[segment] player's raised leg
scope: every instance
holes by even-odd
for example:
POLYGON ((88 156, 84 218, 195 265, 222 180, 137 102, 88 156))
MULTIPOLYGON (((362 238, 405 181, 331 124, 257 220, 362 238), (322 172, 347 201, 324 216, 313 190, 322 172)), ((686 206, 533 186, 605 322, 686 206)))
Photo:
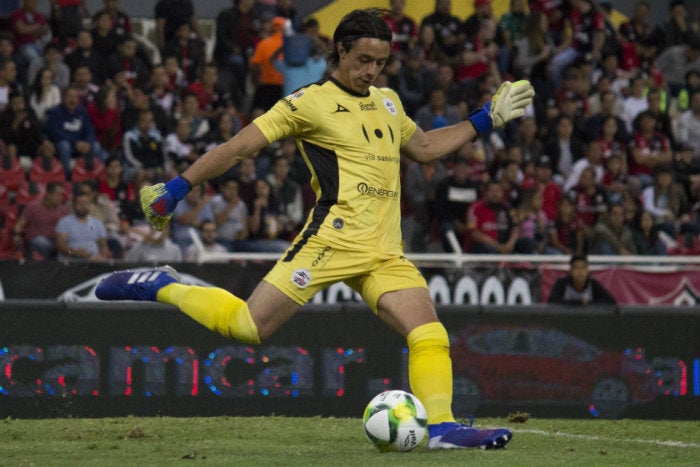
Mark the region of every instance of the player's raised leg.
POLYGON ((273 333, 283 323, 296 313, 300 306, 270 284, 264 281, 259 284, 247 302, 225 290, 217 287, 205 287, 181 284, 179 276, 173 268, 167 266, 148 270, 124 271, 114 272, 100 282, 95 292, 97 297, 102 300, 123 300, 156 301, 177 306, 183 312, 212 331, 244 343, 259 343, 273 333))

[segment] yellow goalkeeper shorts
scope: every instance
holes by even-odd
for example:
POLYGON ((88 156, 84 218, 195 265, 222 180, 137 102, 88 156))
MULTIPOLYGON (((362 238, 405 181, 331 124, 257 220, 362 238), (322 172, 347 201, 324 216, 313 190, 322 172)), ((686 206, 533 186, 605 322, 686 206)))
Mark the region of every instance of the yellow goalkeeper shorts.
POLYGON ((377 303, 382 294, 393 291, 412 288, 427 288, 427 283, 418 269, 404 255, 389 255, 373 251, 357 251, 339 250, 331 246, 316 236, 298 239, 276 263, 264 279, 301 305, 311 300, 316 293, 340 281, 345 282, 349 287, 358 292, 373 311, 377 314, 377 303))

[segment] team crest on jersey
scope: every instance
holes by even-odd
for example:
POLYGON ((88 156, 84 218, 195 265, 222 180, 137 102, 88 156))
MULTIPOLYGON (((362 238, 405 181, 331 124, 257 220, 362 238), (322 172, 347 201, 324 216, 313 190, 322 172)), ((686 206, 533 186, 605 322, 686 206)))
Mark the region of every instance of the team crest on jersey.
POLYGON ((291 281, 300 288, 306 288, 309 284, 311 280, 311 276, 308 269, 298 269, 293 272, 291 277, 291 281))
POLYGON ((385 107, 392 115, 396 115, 397 114, 397 110, 396 106, 392 100, 386 97, 383 99, 383 103, 385 107))

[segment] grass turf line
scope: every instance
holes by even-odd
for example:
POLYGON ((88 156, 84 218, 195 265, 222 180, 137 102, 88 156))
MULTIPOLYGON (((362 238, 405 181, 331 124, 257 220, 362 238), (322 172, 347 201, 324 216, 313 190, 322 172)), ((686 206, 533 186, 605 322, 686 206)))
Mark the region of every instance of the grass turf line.
POLYGON ((25 420, 7 419, 0 422, 0 466, 26 467, 149 466, 242 466, 249 467, 290 466, 349 466, 368 467, 394 465, 405 467, 418 466, 540 467, 553 466, 581 467, 610 466, 677 466, 700 467, 700 421, 585 420, 531 419, 521 424, 513 424, 501 419, 477 419, 477 426, 506 426, 515 432, 514 438, 506 450, 488 451, 477 449, 454 451, 432 451, 427 449, 426 440, 411 453, 380 453, 365 439, 360 419, 264 417, 165 418, 127 418, 25 420))

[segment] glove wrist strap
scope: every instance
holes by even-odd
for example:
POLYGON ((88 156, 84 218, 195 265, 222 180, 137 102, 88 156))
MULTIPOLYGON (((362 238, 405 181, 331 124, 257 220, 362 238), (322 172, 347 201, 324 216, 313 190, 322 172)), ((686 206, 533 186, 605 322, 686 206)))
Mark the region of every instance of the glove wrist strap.
POLYGON ((191 183, 181 176, 177 176, 165 184, 166 190, 172 195, 175 200, 179 201, 183 199, 191 190, 191 183))
POLYGON ((480 109, 476 110, 472 112, 468 115, 468 119, 473 125, 476 130, 478 135, 481 135, 486 132, 493 128, 493 123, 489 114, 491 106, 491 102, 489 102, 480 109))

